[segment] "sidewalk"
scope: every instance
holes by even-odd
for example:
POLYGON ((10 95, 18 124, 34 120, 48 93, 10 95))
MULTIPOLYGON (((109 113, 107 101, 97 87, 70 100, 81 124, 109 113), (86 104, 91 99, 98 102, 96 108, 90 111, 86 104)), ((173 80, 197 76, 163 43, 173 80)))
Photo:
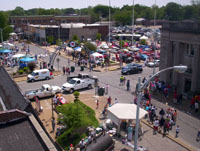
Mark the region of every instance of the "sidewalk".
POLYGON ((190 106, 190 100, 183 98, 183 100, 182 100, 180 105, 178 104, 174 104, 173 101, 173 96, 174 95, 170 94, 167 100, 164 99, 164 95, 162 93, 156 92, 158 93, 154 93, 152 96, 152 97, 160 102, 161 102, 165 104, 166 104, 166 101, 171 108, 172 107, 173 107, 181 111, 186 113, 199 119, 200 119, 200 112, 194 113, 194 109, 191 109, 190 106))

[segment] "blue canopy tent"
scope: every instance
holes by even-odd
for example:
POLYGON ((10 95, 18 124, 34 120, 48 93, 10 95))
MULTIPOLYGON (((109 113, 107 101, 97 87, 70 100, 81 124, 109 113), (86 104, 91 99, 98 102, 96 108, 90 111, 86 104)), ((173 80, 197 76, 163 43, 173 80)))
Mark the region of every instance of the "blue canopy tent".
POLYGON ((107 51, 106 50, 98 49, 97 48, 97 52, 103 54, 101 53, 106 53, 107 51))
POLYGON ((75 47, 74 50, 78 52, 81 52, 82 48, 80 47, 75 47))
POLYGON ((26 67, 29 62, 35 62, 36 60, 32 58, 26 57, 24 58, 23 58, 19 60, 20 62, 20 68, 22 68, 26 67))
POLYGON ((1 51, 0 49, 0 53, 11 53, 13 51, 6 49, 2 49, 1 51))
POLYGON ((27 57, 20 59, 21 62, 31 62, 35 61, 35 59, 27 57))

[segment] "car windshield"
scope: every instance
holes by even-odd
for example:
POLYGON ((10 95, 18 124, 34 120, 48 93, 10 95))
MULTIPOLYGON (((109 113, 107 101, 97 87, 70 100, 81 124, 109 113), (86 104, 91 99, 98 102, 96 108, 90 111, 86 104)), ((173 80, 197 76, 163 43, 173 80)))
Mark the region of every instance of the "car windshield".
POLYGON ((75 80, 71 79, 68 81, 68 83, 73 84, 77 83, 76 82, 75 80))
POLYGON ((35 72, 32 72, 31 75, 34 76, 35 74, 35 72))

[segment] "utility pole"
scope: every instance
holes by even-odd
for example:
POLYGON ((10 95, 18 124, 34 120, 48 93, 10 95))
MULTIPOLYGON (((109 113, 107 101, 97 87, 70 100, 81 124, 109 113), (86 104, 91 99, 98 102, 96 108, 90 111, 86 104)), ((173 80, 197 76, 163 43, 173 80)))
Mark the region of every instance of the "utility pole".
MULTIPOLYGON (((154 38, 154 63, 153 70, 153 74, 155 74, 155 64, 156 50, 156 40, 155 31, 154 32, 154 36, 153 34, 154 38)), ((156 22, 156 0, 155 0, 154 9, 154 30, 155 30, 156 22)))
POLYGON ((133 36, 134 32, 134 0, 133 1, 133 6, 132 10, 133 8, 132 12, 133 10, 132 15, 132 46, 133 44, 134 34, 133 36))
POLYGON ((111 12, 110 8, 111 6, 111 0, 109 0, 109 45, 110 43, 110 39, 111 33, 110 35, 111 29, 111 23, 110 25, 111 18, 111 14, 110 16, 111 12))

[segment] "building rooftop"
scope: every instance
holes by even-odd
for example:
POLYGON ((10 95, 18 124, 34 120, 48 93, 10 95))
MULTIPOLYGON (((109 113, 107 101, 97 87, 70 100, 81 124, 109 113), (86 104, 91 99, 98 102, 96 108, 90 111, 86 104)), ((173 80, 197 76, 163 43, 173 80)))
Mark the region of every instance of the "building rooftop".
POLYGON ((3 102, 3 106, 8 110, 14 109, 18 109, 24 111, 25 111, 30 104, 29 100, 23 96, 23 95, 21 91, 17 85, 11 78, 10 76, 5 69, 1 66, 0 67, 0 79, 3 79, 1 80, 0 81, 0 89, 1 105, 3 102))
POLYGON ((0 112, 0 140, 1 138, 0 145, 0 150, 5 151, 26 151, 43 151, 48 150, 47 146, 44 143, 37 132, 37 131, 33 125, 33 123, 28 119, 29 114, 25 112, 18 110, 9 110, 11 111, 6 111, 0 112))
POLYGON ((191 21, 175 21, 173 22, 169 22, 163 23, 161 31, 162 30, 166 30, 176 32, 189 32, 196 33, 200 33, 200 24, 199 22, 191 21))
POLYGON ((45 17, 52 17, 59 18, 68 17, 66 18, 72 17, 70 18, 79 17, 89 17, 89 15, 71 15, 61 16, 47 15, 29 15, 27 16, 10 16, 10 18, 35 18, 42 17, 40 18, 45 17))

